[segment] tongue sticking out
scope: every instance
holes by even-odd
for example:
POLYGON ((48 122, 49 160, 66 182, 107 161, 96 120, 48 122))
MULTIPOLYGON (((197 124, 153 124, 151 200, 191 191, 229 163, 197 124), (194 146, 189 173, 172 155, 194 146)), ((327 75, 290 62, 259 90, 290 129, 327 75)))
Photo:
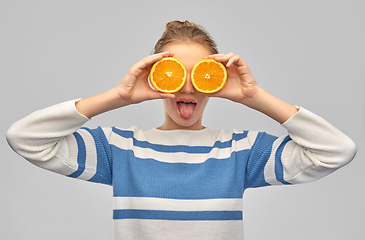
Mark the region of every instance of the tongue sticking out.
POLYGON ((180 115, 185 119, 187 119, 191 117, 194 111, 196 104, 194 103, 188 103, 182 102, 178 102, 177 104, 179 111, 180 115))

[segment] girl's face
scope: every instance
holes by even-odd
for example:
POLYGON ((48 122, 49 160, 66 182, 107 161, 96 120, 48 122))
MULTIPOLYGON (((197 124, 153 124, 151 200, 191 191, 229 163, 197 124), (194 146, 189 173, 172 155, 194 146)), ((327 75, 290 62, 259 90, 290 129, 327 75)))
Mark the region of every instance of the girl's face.
POLYGON ((192 69, 197 62, 203 59, 212 53, 202 45, 197 43, 183 43, 176 43, 168 44, 163 50, 166 52, 172 52, 177 59, 183 63, 187 71, 187 77, 186 82, 182 89, 175 93, 175 99, 168 98, 163 100, 165 116, 165 123, 158 129, 165 130, 183 129, 196 130, 203 129, 202 122, 203 113, 209 99, 207 95, 196 91, 191 82, 190 74, 192 69))

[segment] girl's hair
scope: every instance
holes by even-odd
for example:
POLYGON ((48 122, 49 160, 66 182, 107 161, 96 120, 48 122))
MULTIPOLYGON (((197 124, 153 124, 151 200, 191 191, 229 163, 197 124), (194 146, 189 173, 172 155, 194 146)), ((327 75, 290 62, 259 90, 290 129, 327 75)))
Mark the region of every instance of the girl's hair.
POLYGON ((202 45, 208 49, 212 54, 217 54, 218 52, 217 46, 215 42, 209 34, 202 27, 188 21, 173 21, 166 24, 166 29, 161 38, 159 39, 154 48, 154 53, 158 53, 163 52, 163 48, 167 45, 171 43, 178 42, 193 42, 198 43, 202 45))

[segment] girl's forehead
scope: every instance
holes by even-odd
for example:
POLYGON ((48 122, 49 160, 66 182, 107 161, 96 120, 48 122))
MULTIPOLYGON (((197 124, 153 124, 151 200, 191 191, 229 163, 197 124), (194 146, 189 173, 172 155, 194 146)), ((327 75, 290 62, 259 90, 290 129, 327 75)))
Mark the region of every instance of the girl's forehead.
POLYGON ((174 57, 181 61, 184 64, 194 64, 200 60, 203 59, 211 54, 209 50, 205 47, 202 45, 198 43, 194 43, 190 42, 191 43, 180 42, 182 43, 176 43, 167 45, 164 49, 164 51, 171 52, 174 54, 174 57))

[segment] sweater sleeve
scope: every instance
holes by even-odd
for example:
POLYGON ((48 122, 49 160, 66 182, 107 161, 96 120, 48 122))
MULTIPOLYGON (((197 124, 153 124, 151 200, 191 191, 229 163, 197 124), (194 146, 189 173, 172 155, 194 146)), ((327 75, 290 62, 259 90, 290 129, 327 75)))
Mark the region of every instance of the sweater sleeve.
POLYGON ((287 129, 291 140, 284 148, 282 154, 283 173, 287 181, 291 183, 297 183, 310 181, 323 177, 348 164, 354 157, 356 153, 356 146, 353 140, 322 118, 301 107, 299 113, 295 115, 282 125, 287 129))
POLYGON ((47 170, 71 177, 96 182, 107 184, 111 184, 110 155, 108 152, 108 141, 105 133, 109 131, 100 128, 92 130, 82 127, 89 119, 78 112, 75 106, 76 100, 65 102, 37 111, 18 121, 11 125, 7 133, 6 137, 9 144, 13 150, 33 164, 47 170))
POLYGON ((288 132, 288 136, 276 137, 263 133, 259 133, 254 142, 251 155, 247 165, 246 187, 256 187, 272 185, 291 184, 310 182, 321 178, 348 164, 354 157, 356 153, 356 145, 351 139, 324 119, 309 111, 301 107, 298 112, 282 125, 288 132))

